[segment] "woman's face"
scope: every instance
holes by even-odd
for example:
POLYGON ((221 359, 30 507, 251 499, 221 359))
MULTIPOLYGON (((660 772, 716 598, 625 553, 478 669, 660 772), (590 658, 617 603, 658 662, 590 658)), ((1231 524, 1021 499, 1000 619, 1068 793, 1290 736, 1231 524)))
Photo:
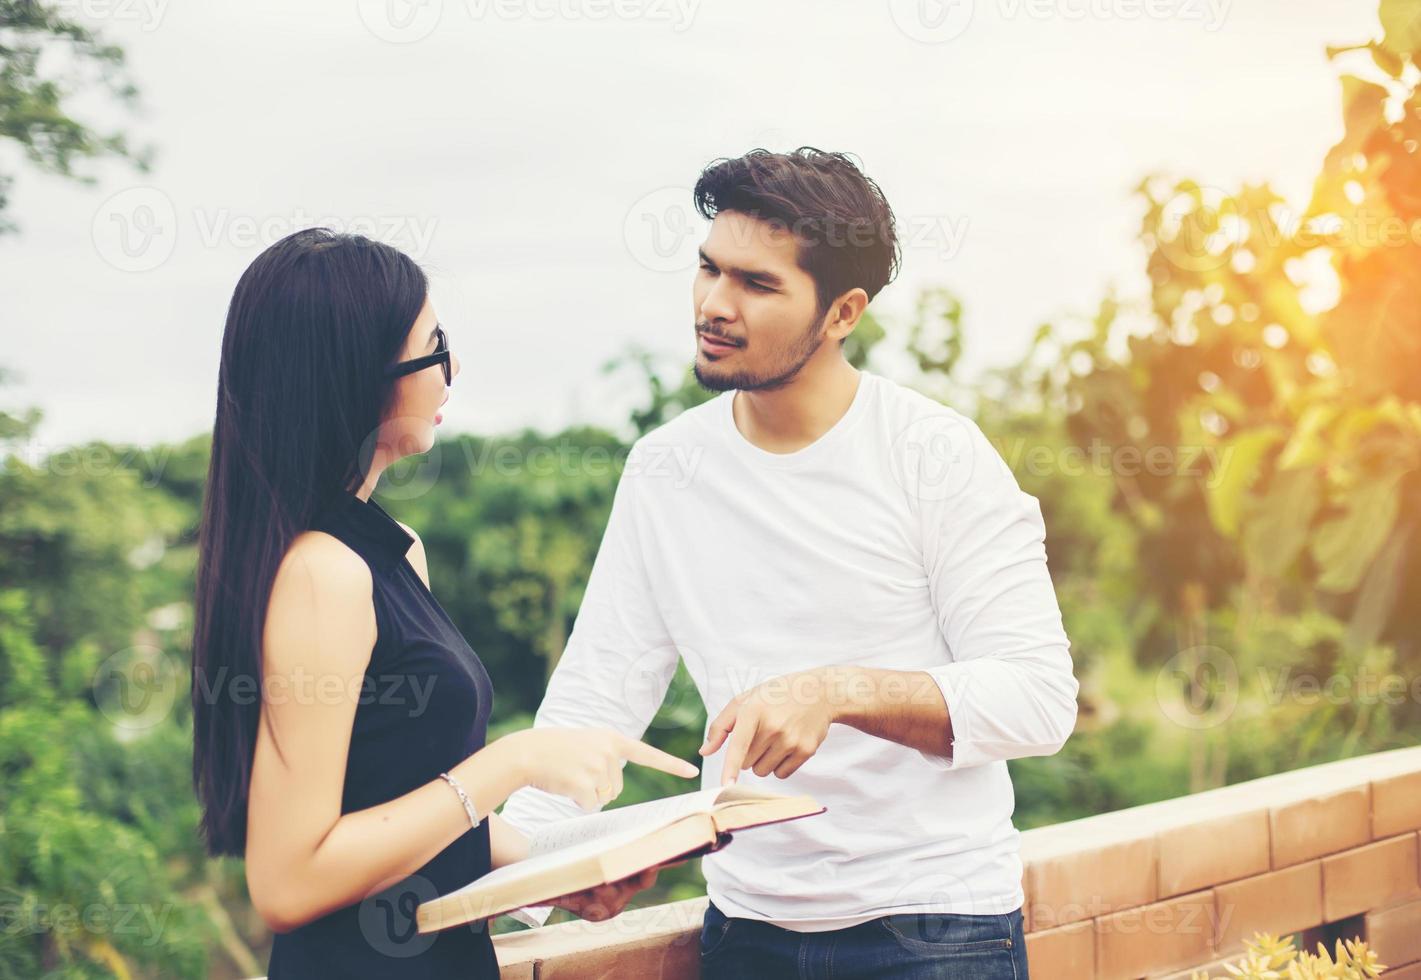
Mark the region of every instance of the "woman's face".
MULTIPOLYGON (((393 398, 382 425, 381 442, 389 448, 392 459, 429 451, 435 440, 434 427, 442 421, 441 408, 448 396, 442 366, 435 364, 396 379, 393 398)), ((434 353, 437 345, 435 334, 438 318, 430 300, 427 298, 406 339, 397 361, 405 361, 434 353)), ((451 376, 457 377, 461 364, 451 350, 450 357, 451 376)))

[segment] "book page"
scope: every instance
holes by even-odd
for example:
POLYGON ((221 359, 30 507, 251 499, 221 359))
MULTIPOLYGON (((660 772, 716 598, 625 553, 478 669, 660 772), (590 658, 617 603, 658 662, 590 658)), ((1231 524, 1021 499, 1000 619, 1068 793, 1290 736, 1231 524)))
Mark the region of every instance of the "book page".
POLYGON ((632 832, 634 837, 651 832, 689 814, 710 811, 722 790, 713 788, 558 821, 537 830, 530 838, 529 859, 579 845, 632 832))
POLYGON ((605 835, 554 851, 534 856, 494 869, 448 895, 455 895, 470 890, 502 885, 514 880, 553 868, 571 865, 582 859, 599 855, 605 850, 640 839, 644 833, 638 828, 633 828, 614 834, 605 835))

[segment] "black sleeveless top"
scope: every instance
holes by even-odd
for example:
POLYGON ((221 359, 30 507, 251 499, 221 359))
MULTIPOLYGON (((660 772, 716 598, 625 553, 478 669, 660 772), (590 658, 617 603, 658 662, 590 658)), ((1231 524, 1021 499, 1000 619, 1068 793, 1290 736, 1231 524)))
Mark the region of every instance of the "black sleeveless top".
MULTIPOLYGON (((342 813, 357 811, 397 798, 435 779, 484 746, 494 693, 486 669, 404 556, 415 540, 377 504, 346 492, 325 508, 312 526, 343 541, 369 564, 378 634, 364 679, 354 720, 344 782, 342 813)), ((491 870, 488 820, 484 820, 408 877, 362 900, 275 938, 269 966, 270 980, 301 978, 459 978, 463 980, 494 980, 499 972, 486 923, 480 922, 428 934, 417 933, 414 915, 418 903, 460 888, 491 870)))

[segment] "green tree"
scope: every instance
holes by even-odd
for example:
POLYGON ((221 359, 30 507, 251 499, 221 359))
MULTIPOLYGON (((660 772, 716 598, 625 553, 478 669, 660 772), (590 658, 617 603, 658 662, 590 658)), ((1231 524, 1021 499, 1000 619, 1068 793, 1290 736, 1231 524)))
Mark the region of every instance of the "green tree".
MULTIPOLYGON (((0 138, 14 140, 27 159, 40 170, 91 183, 92 177, 75 169, 83 161, 106 157, 121 158, 147 170, 149 152, 133 150, 123 132, 99 129, 71 115, 71 107, 82 92, 100 90, 122 104, 133 104, 138 94, 127 74, 122 49, 64 15, 61 4, 27 0, 0 0, 0 138)), ((13 175, 0 172, 0 234, 16 230, 5 216, 13 175)))

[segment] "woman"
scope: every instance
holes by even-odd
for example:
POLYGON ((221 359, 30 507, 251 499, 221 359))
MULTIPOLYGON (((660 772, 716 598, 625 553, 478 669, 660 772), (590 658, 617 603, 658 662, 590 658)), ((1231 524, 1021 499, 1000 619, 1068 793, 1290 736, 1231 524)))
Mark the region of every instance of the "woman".
POLYGON ((194 774, 209 850, 244 857, 251 902, 277 934, 269 967, 270 977, 497 977, 496 960, 483 923, 422 936, 414 928, 415 906, 526 854, 527 840, 492 811, 518 787, 533 786, 571 797, 589 810, 618 796, 624 759, 688 777, 698 774, 692 765, 611 731, 542 728, 521 731, 484 744, 494 690, 482 664, 430 592, 420 538, 370 499, 382 471, 398 457, 429 451, 458 364, 430 303, 426 276, 413 261, 388 245, 318 229, 295 233, 263 251, 238 282, 225 325, 210 466, 200 535, 193 654, 194 774))

